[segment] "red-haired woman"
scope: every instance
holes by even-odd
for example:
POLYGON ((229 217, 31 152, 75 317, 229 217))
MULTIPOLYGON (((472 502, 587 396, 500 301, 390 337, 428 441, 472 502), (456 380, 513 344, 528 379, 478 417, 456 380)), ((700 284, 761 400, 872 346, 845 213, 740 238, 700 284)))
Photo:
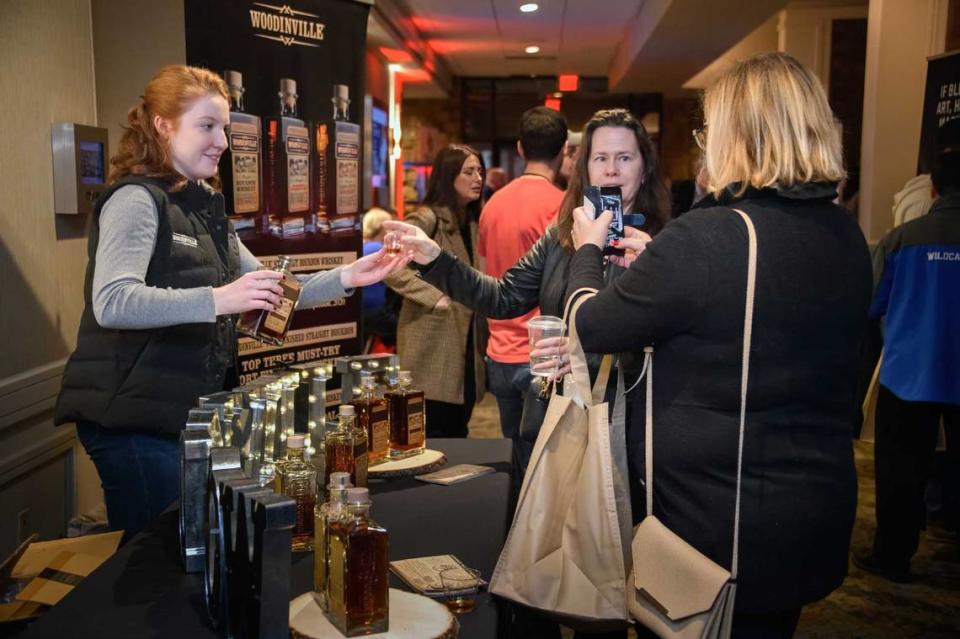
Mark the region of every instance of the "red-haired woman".
MULTIPOLYGON (((240 243, 225 213, 216 175, 220 156, 227 147, 228 93, 222 78, 204 69, 172 64, 161 69, 148 83, 143 95, 131 109, 118 154, 111 159, 110 187, 97 202, 91 221, 84 293, 85 304, 75 350, 66 367, 56 412, 56 423, 76 422, 79 438, 98 469, 104 490, 110 526, 131 535, 145 526, 179 495, 177 436, 198 396, 236 385, 235 315, 253 309, 271 309, 280 301, 279 273, 262 269, 258 260, 240 243)), ((351 293, 353 288, 373 283, 405 264, 407 257, 388 258, 382 251, 341 268, 302 277, 301 307, 308 307, 351 293)))

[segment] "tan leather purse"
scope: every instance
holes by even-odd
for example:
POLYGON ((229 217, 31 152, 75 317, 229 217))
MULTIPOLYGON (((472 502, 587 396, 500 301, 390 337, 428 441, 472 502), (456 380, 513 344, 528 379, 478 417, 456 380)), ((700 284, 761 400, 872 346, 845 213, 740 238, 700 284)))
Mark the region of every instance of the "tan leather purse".
POLYGON ((747 225, 749 246, 743 342, 740 415, 737 468, 737 486, 733 538, 732 567, 728 571, 701 553, 669 529, 653 515, 653 348, 645 348, 646 399, 645 460, 647 516, 635 529, 631 547, 633 568, 628 581, 628 607, 632 617, 664 639, 728 639, 731 633, 736 589, 739 537, 742 463, 748 377, 757 266, 757 241, 753 223, 745 213, 735 209, 747 225))

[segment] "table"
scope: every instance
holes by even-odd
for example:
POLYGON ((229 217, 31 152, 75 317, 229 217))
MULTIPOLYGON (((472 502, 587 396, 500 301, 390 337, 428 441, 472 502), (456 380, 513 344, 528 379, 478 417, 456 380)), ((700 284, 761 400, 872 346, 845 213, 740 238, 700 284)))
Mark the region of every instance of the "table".
MULTIPOLYGON (((68 637, 79 639, 216 638, 217 634, 207 625, 203 600, 201 574, 186 575, 180 566, 176 509, 166 511, 148 531, 137 535, 58 604, 25 630, 23 639, 59 638, 68 637)), ((428 446, 445 453, 448 465, 469 463, 493 466, 497 471, 453 486, 432 485, 410 478, 370 481, 373 502, 371 516, 390 531, 390 560, 449 553, 458 556, 466 565, 480 570, 483 578, 489 581, 508 529, 511 462, 511 442, 503 439, 431 439, 428 446)), ((459 617, 462 639, 486 638, 502 636, 500 605, 486 592, 479 593, 475 610, 459 617)), ((312 588, 313 553, 296 553, 292 560, 291 599, 312 588)), ((391 574, 392 587, 405 586, 391 574)))

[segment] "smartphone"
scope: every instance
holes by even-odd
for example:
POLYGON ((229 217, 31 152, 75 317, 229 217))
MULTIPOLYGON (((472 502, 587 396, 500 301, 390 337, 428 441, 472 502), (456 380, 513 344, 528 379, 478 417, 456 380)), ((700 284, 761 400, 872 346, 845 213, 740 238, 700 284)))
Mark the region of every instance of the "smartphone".
POLYGON ((603 251, 604 255, 624 255, 624 249, 613 246, 613 241, 624 238, 624 226, 622 206, 622 195, 620 187, 596 187, 590 186, 585 188, 583 205, 586 213, 595 219, 606 210, 612 212, 613 218, 608 229, 606 242, 603 251))

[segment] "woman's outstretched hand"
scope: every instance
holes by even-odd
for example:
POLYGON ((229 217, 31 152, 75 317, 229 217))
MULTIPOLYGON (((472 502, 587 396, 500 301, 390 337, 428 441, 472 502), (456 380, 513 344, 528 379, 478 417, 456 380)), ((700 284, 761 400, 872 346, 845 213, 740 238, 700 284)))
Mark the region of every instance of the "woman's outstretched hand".
POLYGON ((341 283, 345 289, 367 286, 380 282, 386 277, 406 266, 413 256, 408 252, 388 257, 386 248, 382 247, 379 251, 363 257, 341 269, 340 276, 341 283))
MULTIPOLYGON (((390 233, 396 234, 399 238, 404 251, 412 252, 412 260, 421 265, 427 265, 436 259, 441 253, 439 245, 433 240, 419 227, 399 221, 390 220, 383 223, 383 227, 390 233)), ((385 243, 391 238, 385 238, 385 243)))

